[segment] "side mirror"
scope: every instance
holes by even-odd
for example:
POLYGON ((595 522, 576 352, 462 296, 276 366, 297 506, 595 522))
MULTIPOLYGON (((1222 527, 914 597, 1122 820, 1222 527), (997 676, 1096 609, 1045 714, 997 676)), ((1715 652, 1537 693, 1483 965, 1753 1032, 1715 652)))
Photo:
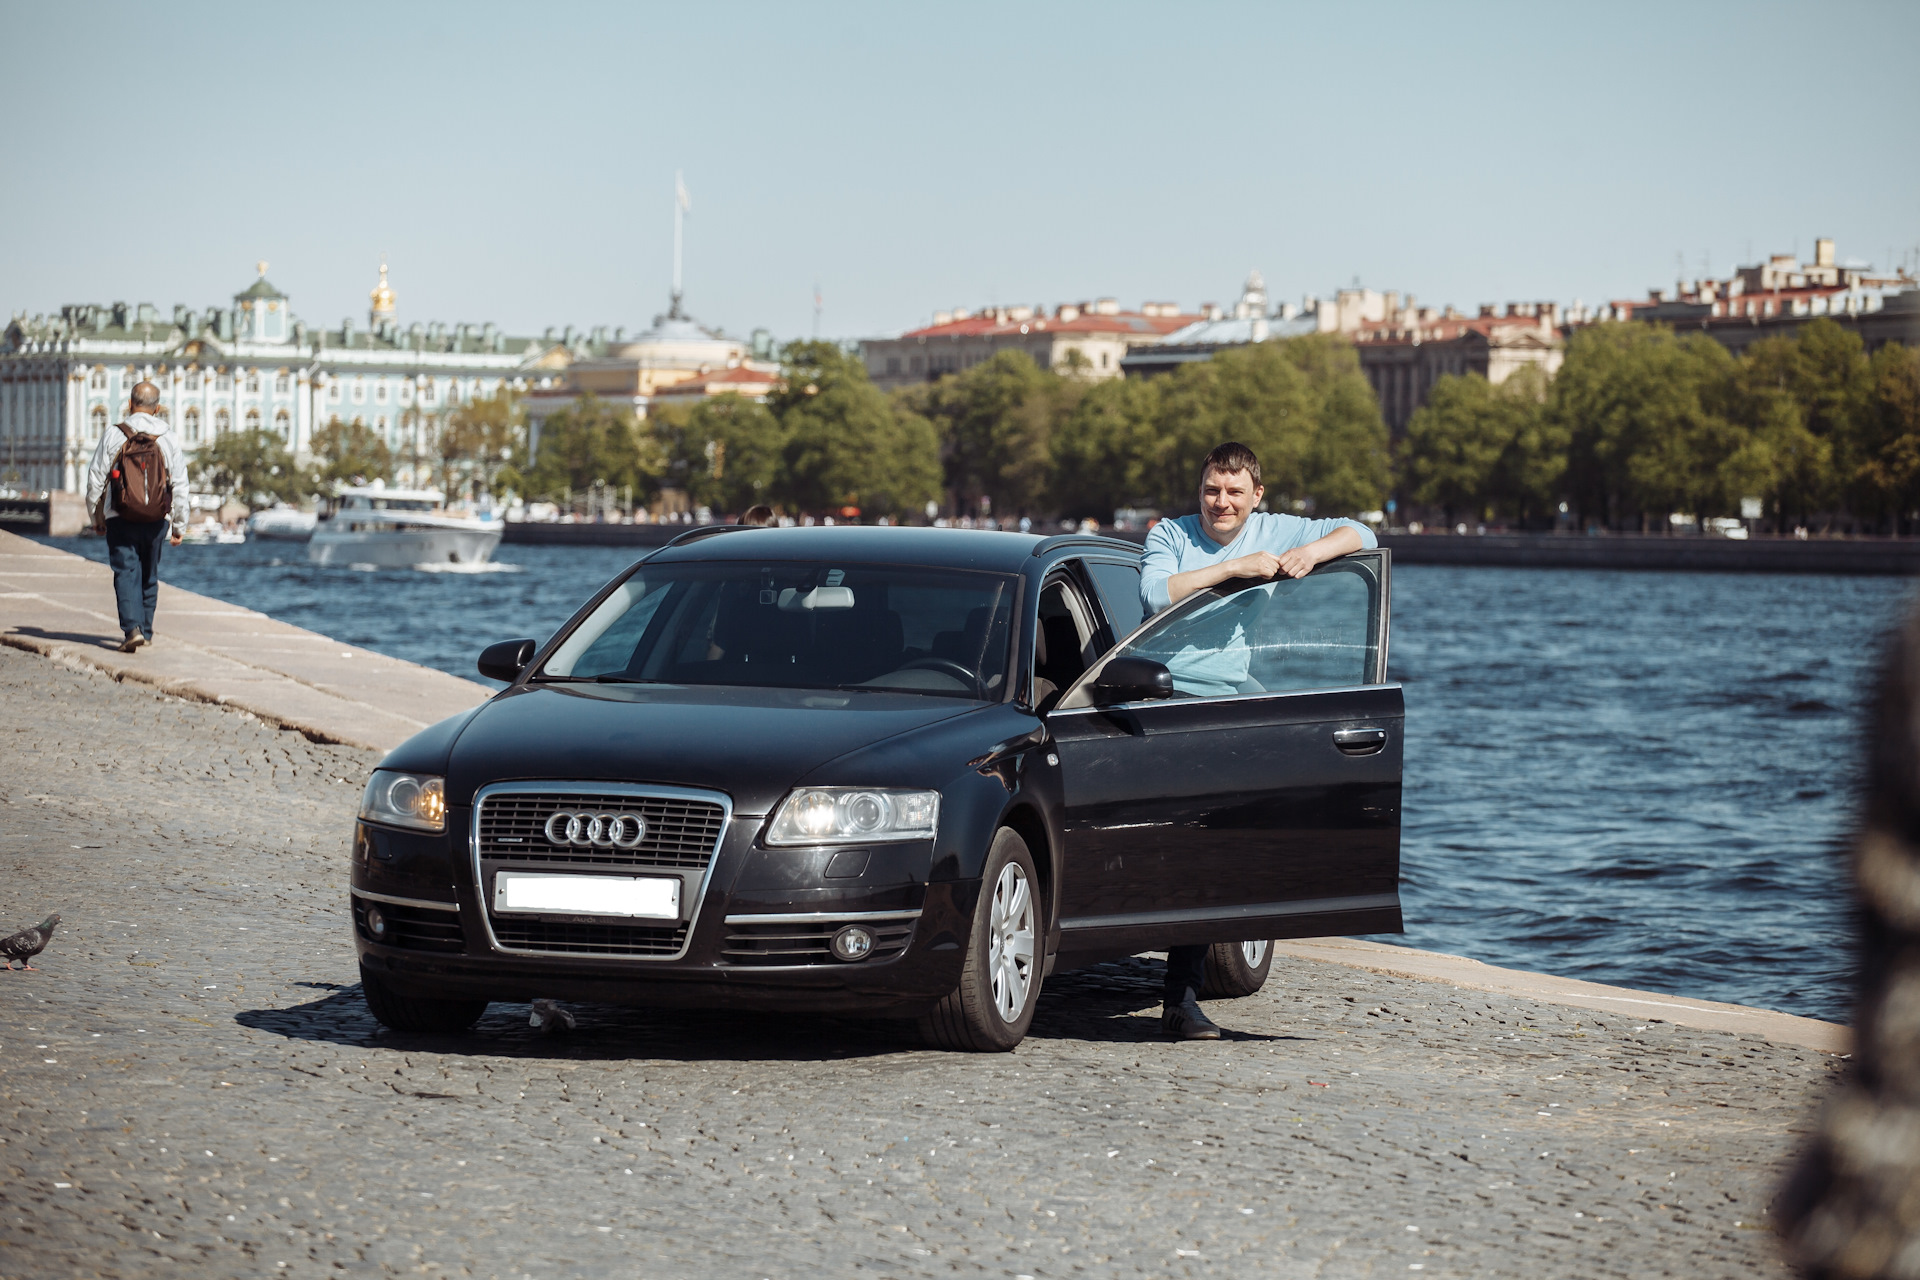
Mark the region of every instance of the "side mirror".
POLYGON ((531 639, 520 639, 496 643, 483 650, 477 664, 479 673, 488 678, 510 683, 515 680, 533 658, 538 648, 537 642, 531 639))
POLYGON ((1174 692, 1172 674, 1166 665, 1150 659, 1135 657, 1119 657, 1107 663, 1093 685, 1093 699, 1097 705, 1171 698, 1174 692))

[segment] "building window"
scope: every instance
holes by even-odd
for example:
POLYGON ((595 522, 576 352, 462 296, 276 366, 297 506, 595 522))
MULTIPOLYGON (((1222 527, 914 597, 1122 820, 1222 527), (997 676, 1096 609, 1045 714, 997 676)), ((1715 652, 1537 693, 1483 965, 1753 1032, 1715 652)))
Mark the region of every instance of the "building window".
POLYGON ((248 432, 257 432, 261 425, 261 415, 258 407, 251 407, 246 411, 245 420, 245 427, 248 432))
POLYGON ((352 396, 353 402, 357 404, 365 404, 366 392, 364 380, 356 379, 353 385, 352 396))
POLYGON ((388 419, 383 415, 376 417, 374 429, 377 434, 383 437, 387 436, 388 432, 388 419))
POLYGON ((216 392, 229 392, 232 388, 232 379, 230 374, 224 370, 216 372, 215 388, 216 392))
POLYGON ((126 366, 122 372, 123 383, 130 384, 134 382, 138 377, 136 369, 132 366, 126 366))
POLYGON ((200 438, 201 416, 197 407, 188 407, 183 416, 183 423, 186 439, 191 443, 198 442, 200 438))
POLYGON ((96 405, 90 412, 90 422, 93 432, 97 436, 105 433, 108 424, 107 420, 108 416, 104 406, 96 405))
POLYGON ((290 428, 290 418, 288 413, 284 408, 276 411, 274 419, 274 431, 285 439, 289 436, 290 428))
POLYGON ((246 374, 245 383, 245 390, 249 393, 258 393, 260 389, 260 383, 258 371, 254 369, 249 369, 246 374))
POLYGON ((223 407, 216 410, 214 420, 214 431, 216 436, 226 434, 231 428, 231 419, 230 412, 223 407))
POLYGON ((341 384, 336 381, 330 384, 328 391, 328 399, 330 403, 340 403, 342 396, 342 391, 341 384))
POLYGON ((185 389, 190 392, 197 392, 201 390, 201 373, 196 369, 192 369, 187 372, 185 380, 185 389))
POLYGON ((388 401, 388 387, 384 380, 376 384, 375 393, 375 403, 384 404, 388 401))
POLYGON ((435 398, 435 388, 433 383, 429 381, 421 388, 420 398, 423 403, 430 404, 434 402, 435 398))
POLYGON ((284 395, 289 393, 291 389, 291 382, 290 375, 284 370, 278 373, 275 378, 274 390, 276 394, 284 395))
POLYGON ((92 372, 89 383, 90 389, 105 391, 107 384, 107 375, 103 367, 96 366, 92 372))

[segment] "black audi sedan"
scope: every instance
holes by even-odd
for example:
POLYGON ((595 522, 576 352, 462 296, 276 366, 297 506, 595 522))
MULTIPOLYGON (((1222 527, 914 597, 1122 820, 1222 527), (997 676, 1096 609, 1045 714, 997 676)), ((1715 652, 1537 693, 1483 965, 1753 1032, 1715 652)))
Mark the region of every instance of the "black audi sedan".
POLYGON ((1044 978, 1059 969, 1181 944, 1209 944, 1208 992, 1246 996, 1265 982, 1274 938, 1397 931, 1403 692, 1386 678, 1390 556, 1368 550, 1323 565, 1305 578, 1226 583, 1143 620, 1138 547, 1110 538, 886 527, 697 529, 637 561, 545 642, 504 641, 481 654, 480 671, 509 687, 393 750, 368 781, 352 844, 351 897, 364 994, 375 1017, 393 1029, 460 1031, 496 1000, 556 999, 639 1005, 854 1012, 915 1019, 933 1045, 1007 1051, 1024 1038, 1044 978))

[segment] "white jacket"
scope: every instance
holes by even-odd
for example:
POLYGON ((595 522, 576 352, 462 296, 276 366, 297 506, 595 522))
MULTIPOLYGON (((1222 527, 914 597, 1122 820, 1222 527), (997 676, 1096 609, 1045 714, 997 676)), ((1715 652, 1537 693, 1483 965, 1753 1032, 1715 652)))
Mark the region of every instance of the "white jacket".
MULTIPOLYGON (((166 420, 152 415, 137 413, 125 420, 131 431, 156 437, 164 458, 172 488, 171 522, 175 531, 184 531, 189 522, 190 498, 186 461, 166 420)), ((115 426, 109 426, 97 445, 88 468, 86 482, 86 508, 90 518, 105 494, 106 516, 111 517, 119 514, 108 491, 108 475, 127 438, 115 426)))

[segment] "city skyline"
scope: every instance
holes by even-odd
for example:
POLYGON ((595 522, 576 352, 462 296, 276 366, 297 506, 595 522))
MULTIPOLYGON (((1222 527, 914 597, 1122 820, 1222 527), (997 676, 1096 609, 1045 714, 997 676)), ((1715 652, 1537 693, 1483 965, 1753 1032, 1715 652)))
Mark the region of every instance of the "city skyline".
POLYGON ((318 28, 302 15, 229 9, 150 33, 119 6, 13 10, 1 61, 19 106, 3 147, 13 198, 0 213, 6 312, 49 312, 74 302, 222 303, 266 258, 297 313, 317 328, 362 316, 384 252, 403 320, 492 321, 519 333, 562 325, 643 327, 668 305, 676 169, 692 194, 686 229, 686 309, 738 336, 763 325, 783 339, 810 333, 818 283, 823 337, 883 336, 927 323, 935 309, 1119 299, 1230 303, 1250 268, 1263 271, 1276 302, 1360 283, 1462 308, 1511 299, 1608 300, 1789 252, 1806 259, 1817 235, 1885 271, 1913 261, 1920 179, 1897 161, 1920 91, 1895 71, 1845 80, 1775 65, 1781 42, 1905 43, 1920 32, 1920 9, 1855 5, 1639 7, 1593 31, 1583 16, 1487 7, 1473 24, 1392 6, 1365 20, 1307 9, 1211 7, 1169 33, 1147 8, 983 9, 955 16, 850 6, 810 26, 781 8, 746 8, 729 27, 690 11, 573 8, 546 13, 551 43, 516 39, 526 12, 499 7, 396 11, 346 6, 318 28), (147 71, 80 88, 56 51, 118 29, 148 36, 147 71))

